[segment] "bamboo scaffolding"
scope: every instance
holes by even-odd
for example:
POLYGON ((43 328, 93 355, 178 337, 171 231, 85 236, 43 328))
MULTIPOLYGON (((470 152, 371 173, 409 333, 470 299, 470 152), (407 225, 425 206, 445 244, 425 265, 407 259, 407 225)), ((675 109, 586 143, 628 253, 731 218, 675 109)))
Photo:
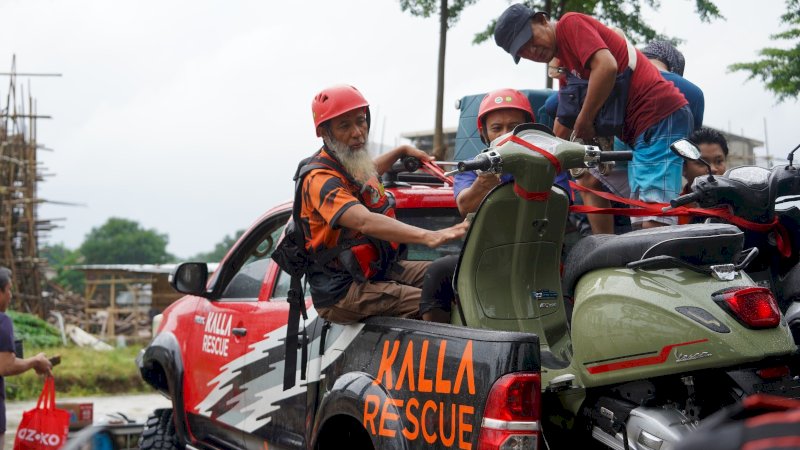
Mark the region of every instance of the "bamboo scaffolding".
POLYGON ((4 96, 0 95, 0 264, 12 270, 15 293, 15 309, 36 314, 43 318, 47 318, 49 307, 43 295, 45 259, 39 257, 38 246, 40 238, 56 227, 50 220, 43 220, 38 217, 38 205, 45 201, 37 196, 37 182, 43 178, 43 168, 37 159, 37 150, 47 148, 37 143, 37 120, 51 117, 37 113, 36 101, 18 86, 18 76, 60 76, 56 74, 24 74, 16 72, 16 61, 13 57, 10 72, 0 73, 0 76, 8 76, 7 91, 4 96))

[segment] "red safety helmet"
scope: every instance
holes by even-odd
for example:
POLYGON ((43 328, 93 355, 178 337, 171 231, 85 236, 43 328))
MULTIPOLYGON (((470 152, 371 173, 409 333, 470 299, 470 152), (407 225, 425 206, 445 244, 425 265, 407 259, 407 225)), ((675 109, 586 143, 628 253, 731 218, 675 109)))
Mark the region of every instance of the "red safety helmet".
POLYGON ((369 104, 363 96, 355 87, 347 85, 336 85, 325 89, 315 96, 312 102, 312 110, 315 128, 318 137, 320 138, 319 125, 327 121, 340 115, 358 108, 365 108, 368 128, 370 123, 370 117, 369 104))
POLYGON ((520 110, 527 114, 529 118, 529 122, 535 122, 535 117, 531 105, 526 95, 514 89, 505 88, 493 91, 488 93, 481 101, 477 118, 477 125, 481 139, 487 144, 485 136, 485 125, 486 115, 490 112, 501 109, 511 108, 520 110))

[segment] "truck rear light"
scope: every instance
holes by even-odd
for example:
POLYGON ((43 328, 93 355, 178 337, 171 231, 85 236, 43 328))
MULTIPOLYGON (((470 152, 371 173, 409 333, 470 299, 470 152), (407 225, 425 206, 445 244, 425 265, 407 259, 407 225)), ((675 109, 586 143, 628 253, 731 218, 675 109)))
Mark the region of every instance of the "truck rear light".
POLYGON ((477 446, 478 450, 536 450, 539 446, 541 406, 541 379, 538 373, 519 372, 505 375, 495 382, 489 394, 484 412, 477 446))
POLYGON ((744 325, 754 329, 773 328, 778 326, 781 318, 776 299, 770 290, 765 287, 738 287, 712 293, 712 299, 719 304, 744 325))

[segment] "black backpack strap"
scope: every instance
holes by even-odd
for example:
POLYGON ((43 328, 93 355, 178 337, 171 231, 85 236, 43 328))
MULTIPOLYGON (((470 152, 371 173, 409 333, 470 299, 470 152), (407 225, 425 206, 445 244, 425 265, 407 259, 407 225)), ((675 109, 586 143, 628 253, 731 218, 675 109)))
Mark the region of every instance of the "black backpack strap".
MULTIPOLYGON (((292 276, 290 280, 290 287, 287 300, 290 305, 285 342, 286 348, 284 366, 284 391, 294 387, 296 381, 295 376, 297 361, 298 340, 302 336, 302 351, 303 355, 307 355, 307 343, 305 327, 301 335, 299 331, 299 323, 301 314, 304 320, 308 320, 305 306, 305 302, 302 283, 302 276, 292 276)), ((301 361, 302 368, 300 376, 302 381, 306 379, 305 374, 306 360, 301 361)))
MULTIPOLYGON (((290 287, 286 297, 290 307, 288 317, 285 343, 286 349, 284 363, 284 378, 283 389, 287 390, 295 386, 296 382, 297 354, 299 340, 302 336, 302 343, 301 380, 305 380, 307 343, 305 327, 302 333, 299 332, 299 322, 302 315, 303 320, 308 320, 305 304, 305 298, 302 280, 304 274, 297 274, 290 277, 290 287)), ((294 177, 295 185, 295 196, 292 208, 292 219, 295 223, 295 233, 303 233, 300 219, 300 210, 302 199, 302 187, 304 176, 314 168, 310 162, 319 154, 315 155, 300 162, 294 177)))

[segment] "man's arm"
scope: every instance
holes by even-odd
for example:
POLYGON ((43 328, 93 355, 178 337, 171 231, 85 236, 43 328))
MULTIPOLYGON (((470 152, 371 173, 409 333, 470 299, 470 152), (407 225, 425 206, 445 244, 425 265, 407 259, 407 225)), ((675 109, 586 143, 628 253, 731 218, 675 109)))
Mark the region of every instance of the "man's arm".
POLYGON ((587 93, 583 104, 574 126, 575 135, 587 142, 595 136, 594 121, 600 109, 613 89, 618 69, 616 60, 611 52, 607 49, 600 49, 592 55, 589 61, 590 73, 587 93))
POLYGON ((460 214, 463 216, 476 211, 484 197, 496 186, 500 183, 500 177, 494 174, 483 174, 478 176, 470 186, 463 189, 458 195, 456 201, 460 214))
POLYGON ((374 160, 375 167, 379 175, 381 175, 391 169, 392 165, 400 158, 404 156, 413 156, 423 161, 429 161, 435 159, 423 151, 409 145, 402 145, 390 151, 377 156, 374 160))
POLYGON ((0 352, 0 376, 6 377, 21 374, 33 368, 39 374, 43 374, 50 375, 52 366, 50 362, 46 357, 44 353, 40 353, 33 357, 23 359, 17 358, 13 352, 0 352))
POLYGON ((413 244, 423 244, 433 249, 451 240, 463 237, 468 227, 468 222, 463 222, 441 230, 427 230, 409 225, 381 214, 370 212, 365 206, 358 204, 347 209, 338 220, 339 226, 357 231, 363 234, 380 240, 413 244))

